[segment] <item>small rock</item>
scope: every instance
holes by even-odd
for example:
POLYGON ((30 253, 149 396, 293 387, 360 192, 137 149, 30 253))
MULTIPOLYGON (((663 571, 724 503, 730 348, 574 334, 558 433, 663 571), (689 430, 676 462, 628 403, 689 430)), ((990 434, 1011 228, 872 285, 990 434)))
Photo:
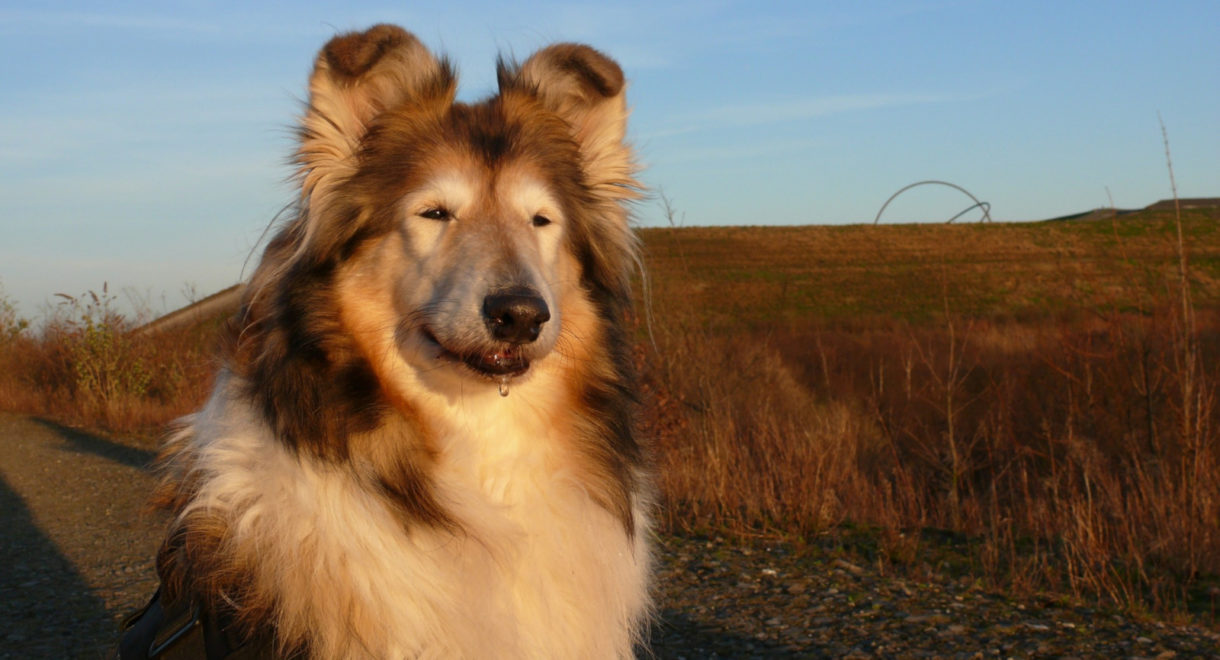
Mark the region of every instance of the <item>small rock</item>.
POLYGON ((861 567, 841 559, 836 559, 833 563, 834 566, 842 569, 854 575, 862 575, 865 570, 861 567))
POLYGON ((937 625, 949 623, 952 620, 946 615, 937 613, 935 614, 920 614, 908 615, 905 619, 906 622, 916 624, 930 624, 937 625))

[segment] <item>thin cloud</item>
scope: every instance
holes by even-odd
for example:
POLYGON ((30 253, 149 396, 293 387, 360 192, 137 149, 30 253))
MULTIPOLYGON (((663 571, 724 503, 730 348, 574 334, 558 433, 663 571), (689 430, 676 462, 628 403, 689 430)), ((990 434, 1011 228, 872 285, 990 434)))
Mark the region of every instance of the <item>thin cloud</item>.
POLYGON ((707 111, 705 120, 718 125, 754 125, 803 120, 856 111, 871 110, 894 107, 962 101, 963 96, 950 94, 864 94, 860 95, 845 95, 720 107, 707 111))
POLYGON ((810 98, 781 100, 771 102, 723 106, 692 115, 677 125, 644 134, 639 138, 648 140, 728 127, 752 126, 799 121, 847 113, 917 105, 964 102, 979 99, 980 95, 971 95, 947 93, 937 94, 901 94, 877 93, 873 94, 839 95, 810 98))
POLYGON ((728 145, 717 145, 680 149, 666 153, 663 157, 653 159, 653 165, 671 165, 683 163, 708 163, 728 160, 739 161, 802 152, 816 148, 823 144, 822 140, 813 139, 809 140, 791 140, 728 145))

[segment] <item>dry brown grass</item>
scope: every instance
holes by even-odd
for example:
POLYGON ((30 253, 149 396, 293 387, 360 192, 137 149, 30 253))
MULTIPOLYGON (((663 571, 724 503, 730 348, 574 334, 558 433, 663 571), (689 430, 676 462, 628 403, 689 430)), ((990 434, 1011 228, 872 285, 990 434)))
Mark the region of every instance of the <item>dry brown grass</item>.
MULTIPOLYGON (((656 344, 646 363, 666 405, 658 454, 666 520, 671 526, 814 539, 870 528, 878 560, 916 566, 945 550, 925 545, 926 529, 947 530, 968 570, 1006 588, 1055 591, 1135 608, 1214 615, 1220 567, 1220 442, 1215 395, 1220 336, 1215 279, 1205 266, 1189 273, 1193 320, 1182 317, 1174 229, 1165 217, 1142 217, 1122 226, 1040 225, 973 227, 702 229, 646 233, 653 278, 656 344), (1111 252, 1120 231, 1126 259, 1111 252)), ((1188 219, 1192 264, 1208 263, 1216 254, 1215 213, 1188 219)))
MULTIPOLYGON (((1031 339, 1029 327, 1015 329, 1020 341, 1010 345, 1006 326, 981 323, 963 330, 954 345, 934 329, 901 325, 873 331, 838 327, 814 327, 771 334, 721 336, 688 328, 674 334, 660 333, 653 377, 673 394, 667 414, 679 419, 658 445, 660 484, 669 526, 803 537, 834 533, 845 522, 882 529, 881 558, 900 563, 923 558, 911 545, 924 527, 951 530, 973 540, 969 558, 977 570, 996 584, 1030 590, 1047 589, 1162 610, 1212 605, 1205 592, 1220 572, 1220 483, 1214 392, 1209 385, 1191 406, 1180 399, 1178 350, 1161 318, 1123 315, 1087 330, 1049 323, 1031 339)), ((1204 364, 1215 364, 1220 343, 1214 330, 1200 337, 1204 364)), ((1214 384, 1215 369, 1196 376, 1214 384)), ((1210 314, 1205 326, 1220 325, 1210 314)))

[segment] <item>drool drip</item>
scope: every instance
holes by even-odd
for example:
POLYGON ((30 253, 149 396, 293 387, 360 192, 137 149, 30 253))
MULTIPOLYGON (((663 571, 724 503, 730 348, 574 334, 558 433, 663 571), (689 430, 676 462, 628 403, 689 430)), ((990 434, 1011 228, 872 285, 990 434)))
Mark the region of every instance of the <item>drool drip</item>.
POLYGON ((508 397, 510 386, 510 380, 526 372, 530 366, 529 360, 517 346, 508 346, 465 356, 461 359, 478 373, 498 383, 499 394, 503 397, 508 397))

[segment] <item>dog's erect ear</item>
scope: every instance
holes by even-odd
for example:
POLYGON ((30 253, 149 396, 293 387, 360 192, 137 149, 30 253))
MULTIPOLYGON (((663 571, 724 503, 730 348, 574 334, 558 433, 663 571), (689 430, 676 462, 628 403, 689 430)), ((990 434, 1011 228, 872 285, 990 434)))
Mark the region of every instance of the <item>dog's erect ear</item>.
POLYGON ((309 84, 309 103, 301 127, 301 144, 297 156, 302 176, 303 196, 315 198, 336 182, 354 172, 354 156, 369 125, 382 112, 405 103, 451 104, 455 91, 455 77, 447 62, 438 60, 411 34, 399 27, 382 24, 364 31, 339 35, 330 40, 319 53, 309 84))
POLYGON ((590 183, 600 191, 616 198, 634 198, 640 185, 632 178, 635 170, 630 150, 625 141, 628 111, 625 97, 626 85, 623 72, 616 62, 590 47, 579 44, 562 43, 550 46, 536 53, 519 67, 501 62, 498 68, 500 90, 523 89, 533 93, 547 108, 556 113, 568 123, 580 147, 590 183))
POLYGON ((630 278, 635 252, 635 237, 630 228, 624 201, 641 197, 642 186, 634 177, 636 169, 630 148, 625 141, 628 112, 625 95, 626 85, 623 73, 616 62, 589 46, 565 43, 553 45, 537 52, 520 67, 501 61, 497 70, 501 93, 528 93, 566 123, 580 150, 585 181, 593 195, 592 223, 571 223, 569 236, 582 262, 585 283, 600 297, 629 305, 630 278))

